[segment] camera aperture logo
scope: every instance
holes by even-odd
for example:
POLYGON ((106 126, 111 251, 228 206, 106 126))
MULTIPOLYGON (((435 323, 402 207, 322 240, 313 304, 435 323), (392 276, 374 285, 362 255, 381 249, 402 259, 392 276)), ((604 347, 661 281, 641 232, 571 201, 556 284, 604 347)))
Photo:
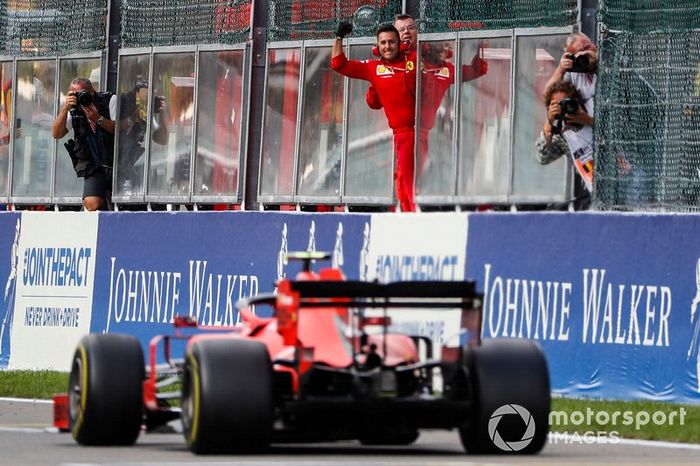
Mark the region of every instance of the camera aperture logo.
POLYGON ((496 409, 491 416, 488 426, 489 435, 494 445, 504 451, 516 452, 522 450, 528 446, 534 438, 535 432, 535 422, 530 412, 525 408, 516 404, 507 404, 496 409), (498 430, 498 426, 502 418, 508 415, 519 415, 521 419, 526 427, 521 439, 517 441, 505 441, 500 434, 498 430))

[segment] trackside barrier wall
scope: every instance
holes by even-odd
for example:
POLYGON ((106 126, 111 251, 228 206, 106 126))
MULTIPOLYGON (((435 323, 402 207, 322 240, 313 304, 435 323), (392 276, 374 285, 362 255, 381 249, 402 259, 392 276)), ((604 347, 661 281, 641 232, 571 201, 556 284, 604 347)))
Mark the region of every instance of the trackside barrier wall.
MULTIPOLYGON (((0 214, 0 284, 5 284, 0 311, 0 368, 66 369, 78 339, 87 332, 122 332, 136 335, 144 346, 154 335, 173 332, 170 323, 174 315, 193 315, 204 325, 235 325, 239 320, 233 304, 240 298, 271 291, 277 278, 294 276, 301 265, 284 261, 285 252, 301 250, 331 251, 333 265, 342 267, 348 278, 385 281, 475 278, 485 295, 483 337, 529 338, 539 342, 547 355, 554 392, 564 395, 618 399, 644 399, 699 403, 700 335, 700 217, 689 215, 639 215, 612 213, 435 214, 413 215, 318 214, 261 212, 157 213, 66 213, 26 212, 0 214)), ((392 320, 398 329, 414 331, 451 345, 459 328, 453 314, 436 311, 408 315, 408 311, 392 320)))

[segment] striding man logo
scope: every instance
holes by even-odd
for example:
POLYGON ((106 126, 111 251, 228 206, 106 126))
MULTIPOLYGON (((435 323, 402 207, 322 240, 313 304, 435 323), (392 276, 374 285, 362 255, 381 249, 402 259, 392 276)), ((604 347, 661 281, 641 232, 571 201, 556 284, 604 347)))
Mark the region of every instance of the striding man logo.
POLYGON ((700 312, 698 312, 698 306, 700 303, 700 257, 696 264, 696 294, 691 304, 691 308, 690 317, 692 333, 691 340, 687 355, 687 360, 692 361, 694 358, 696 367, 697 390, 700 394, 700 312))
POLYGON ((11 349, 10 335, 12 328, 16 285, 17 269, 19 258, 19 243, 21 228, 21 222, 19 218, 16 224, 14 240, 12 246, 10 258, 10 269, 6 284, 4 295, 4 315, 0 324, 0 368, 8 367, 11 349))
POLYGON ((363 237, 363 243, 360 252, 359 277, 360 281, 365 281, 367 279, 369 267, 369 258, 370 236, 370 225, 366 222, 364 226, 363 237))
POLYGON ((336 234, 336 239, 333 252, 332 259, 332 268, 342 268, 344 263, 343 242, 343 227, 342 222, 338 222, 338 228, 336 234))
POLYGON ((287 255, 288 250, 287 239, 287 224, 283 223, 282 236, 280 249, 278 253, 277 264, 277 281, 284 279, 286 275, 284 269, 288 262, 287 255))
POLYGON ((307 252, 315 252, 316 250, 315 229, 315 221, 312 220, 309 231, 309 239, 307 247, 307 252))

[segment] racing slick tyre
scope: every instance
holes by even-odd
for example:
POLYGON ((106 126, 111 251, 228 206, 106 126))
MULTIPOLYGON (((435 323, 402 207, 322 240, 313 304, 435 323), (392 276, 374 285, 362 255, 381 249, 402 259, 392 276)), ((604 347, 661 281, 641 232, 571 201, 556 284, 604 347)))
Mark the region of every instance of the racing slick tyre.
POLYGON ((506 453, 535 454, 542 449, 546 441, 549 429, 550 395, 549 375, 545 358, 537 343, 525 340, 484 340, 481 346, 466 349, 464 353, 467 378, 474 408, 471 417, 459 431, 462 443, 467 452, 479 454, 506 453))
POLYGON ((143 419, 143 383, 145 376, 144 360, 141 345, 133 336, 117 334, 90 334, 82 338, 73 357, 69 379, 69 409, 70 429, 75 440, 81 445, 130 445, 134 444, 140 432, 143 419))
POLYGON ((196 454, 257 452, 266 449, 269 444, 272 431, 272 408, 273 402, 272 367, 266 346, 260 342, 238 339, 223 338, 198 341, 192 344, 186 356, 182 395, 182 416, 183 430, 189 449, 196 454))

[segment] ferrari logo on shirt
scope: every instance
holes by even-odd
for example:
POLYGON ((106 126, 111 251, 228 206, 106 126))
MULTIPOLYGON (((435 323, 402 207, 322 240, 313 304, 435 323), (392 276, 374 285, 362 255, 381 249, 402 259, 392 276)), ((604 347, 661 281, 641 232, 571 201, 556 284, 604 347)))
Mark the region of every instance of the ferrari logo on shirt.
POLYGON ((386 75, 390 75, 394 74, 392 69, 381 64, 377 66, 376 70, 376 74, 379 76, 386 75))
POLYGON ((406 63, 406 67, 407 71, 412 71, 414 68, 414 62, 412 61, 407 61, 406 63))
POLYGON ((437 74, 442 77, 444 77, 448 78, 450 75, 450 71, 448 67, 444 67, 440 69, 437 74))

